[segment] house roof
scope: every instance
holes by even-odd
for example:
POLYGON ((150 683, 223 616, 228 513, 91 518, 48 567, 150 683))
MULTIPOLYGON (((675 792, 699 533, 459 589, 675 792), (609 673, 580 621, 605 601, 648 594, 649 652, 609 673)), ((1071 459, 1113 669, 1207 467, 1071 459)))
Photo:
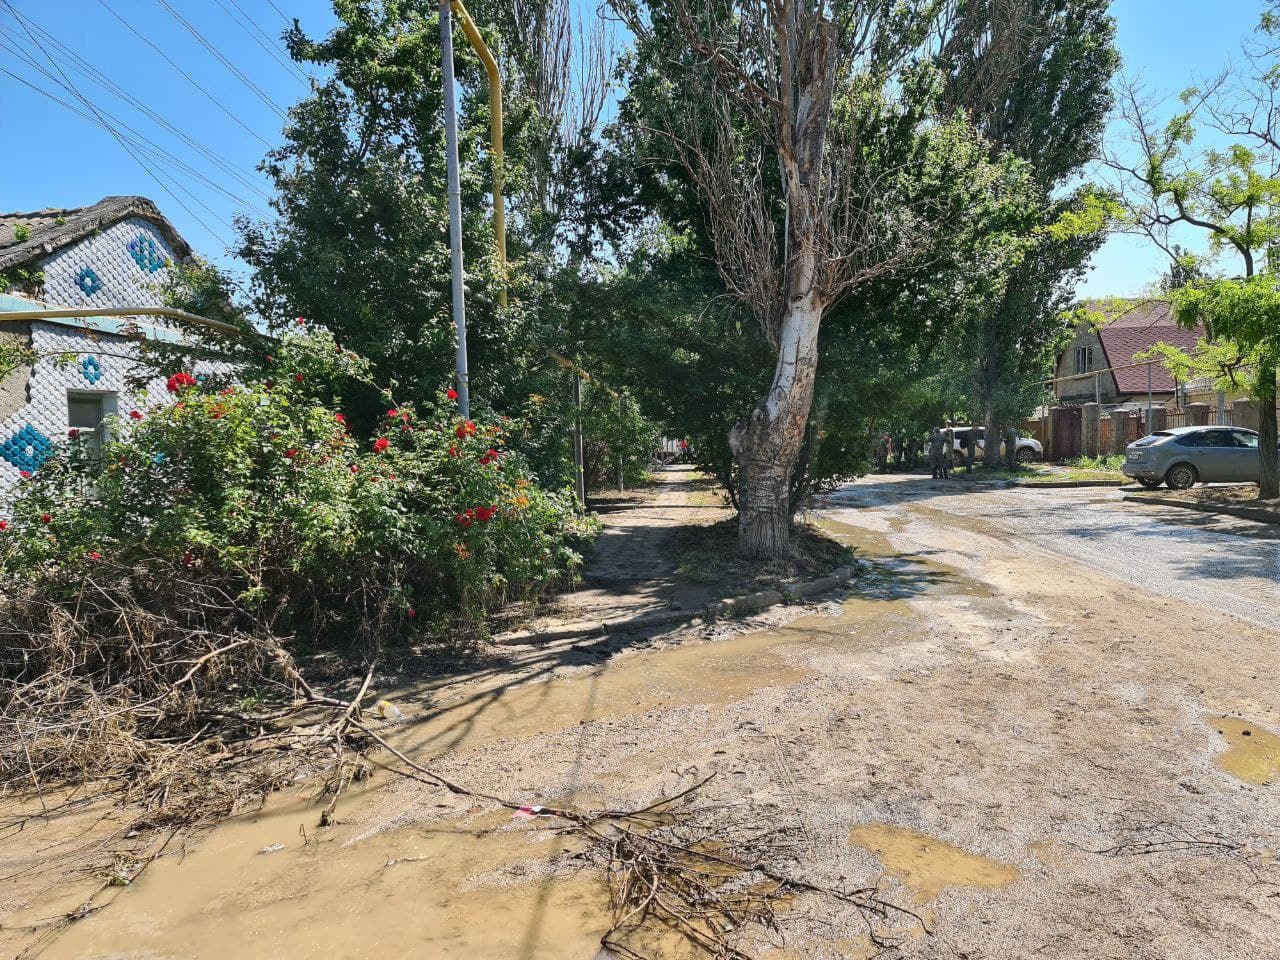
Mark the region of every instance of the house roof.
MULTIPOLYGON (((1169 301, 1154 299, 1089 301, 1083 306, 1104 318, 1098 323, 1098 335, 1104 349, 1108 366, 1121 369, 1113 369, 1118 394, 1139 394, 1148 391, 1147 366, 1126 366, 1138 362, 1135 357, 1161 341, 1191 352, 1205 335, 1204 327, 1197 325, 1193 330, 1179 326, 1174 318, 1169 301)), ((1170 393, 1175 390, 1175 382, 1171 374, 1159 363, 1152 363, 1151 368, 1151 388, 1153 392, 1170 393)))
POLYGON ((154 224, 180 260, 186 261, 192 254, 192 249, 153 202, 142 196, 109 196, 90 206, 75 208, 50 208, 33 212, 0 213, 0 270, 21 266, 44 258, 65 246, 130 217, 140 217, 154 224), (27 227, 30 236, 19 241, 17 227, 27 227))

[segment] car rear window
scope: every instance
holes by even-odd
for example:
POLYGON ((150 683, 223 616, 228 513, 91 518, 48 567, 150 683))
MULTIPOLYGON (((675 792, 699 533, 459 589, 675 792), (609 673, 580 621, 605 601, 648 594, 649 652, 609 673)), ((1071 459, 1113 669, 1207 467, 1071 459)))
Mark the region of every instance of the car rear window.
POLYGON ((1174 435, 1166 431, 1158 431, 1148 436, 1135 441, 1134 446, 1144 447, 1158 443, 1174 435))

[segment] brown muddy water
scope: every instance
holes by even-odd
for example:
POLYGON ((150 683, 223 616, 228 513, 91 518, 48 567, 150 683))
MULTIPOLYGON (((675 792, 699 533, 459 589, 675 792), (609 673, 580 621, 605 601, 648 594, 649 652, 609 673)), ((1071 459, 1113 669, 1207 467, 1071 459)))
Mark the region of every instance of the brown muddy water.
POLYGON ((851 842, 875 854, 880 860, 885 870, 911 890, 915 902, 922 905, 932 902, 948 887, 1000 888, 1014 882, 1020 875, 1016 868, 967 851, 918 831, 885 823, 872 823, 855 827, 850 836, 851 842))
POLYGON ((1217 717, 1209 721, 1228 742, 1229 748, 1219 756, 1218 763, 1224 770, 1247 782, 1264 785, 1280 780, 1280 736, 1256 724, 1242 719, 1230 717, 1217 717))
MULTIPOLYGON (((318 807, 299 795, 278 797, 262 811, 226 823, 192 845, 186 856, 166 856, 151 867, 106 909, 76 923, 39 956, 50 958, 269 958, 315 956, 335 958, 471 958, 475 960, 593 960, 609 921, 608 896, 596 871, 573 862, 574 845, 541 821, 514 820, 509 812, 480 807, 433 822, 386 827, 384 787, 394 779, 379 772, 373 785, 343 799, 335 828, 317 830, 318 807)), ((420 703, 409 690, 394 700, 407 719, 389 730, 395 745, 421 761, 492 747, 518 755, 525 741, 576 726, 690 705, 717 706, 750 698, 756 691, 803 682, 809 674, 802 651, 873 642, 873 625, 902 614, 899 601, 854 598, 837 615, 810 615, 782 626, 723 639, 619 655, 595 667, 524 683, 483 681, 420 703)), ((605 800, 580 794, 549 801, 588 806, 605 800)), ((13 921, 32 922, 31 909, 13 921)), ((415 812, 419 821, 434 816, 427 810, 415 812)), ((664 949, 655 956, 676 957, 678 952, 664 949)))

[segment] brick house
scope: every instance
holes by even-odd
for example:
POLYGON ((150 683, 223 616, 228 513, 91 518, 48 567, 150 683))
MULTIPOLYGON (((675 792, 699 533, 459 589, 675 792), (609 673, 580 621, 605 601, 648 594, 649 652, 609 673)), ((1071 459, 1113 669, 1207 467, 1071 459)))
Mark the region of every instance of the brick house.
POLYGON ((1204 328, 1186 329, 1177 325, 1169 302, 1149 299, 1113 299, 1087 302, 1080 305, 1097 318, 1078 327, 1068 347, 1058 356, 1055 373, 1054 394, 1058 404, 1088 403, 1096 399, 1108 406, 1136 403, 1146 404, 1149 389, 1155 405, 1167 405, 1174 401, 1177 386, 1172 375, 1158 362, 1144 363, 1137 357, 1160 341, 1192 351, 1204 334, 1204 328), (1081 376, 1097 370, 1096 377, 1081 376))
POLYGON ((73 429, 84 432, 88 442, 101 444, 110 416, 163 403, 167 397, 162 378, 136 390, 125 381, 135 366, 139 338, 180 340, 174 329, 145 317, 95 317, 53 320, 3 321, 4 312, 39 308, 161 306, 161 288, 174 265, 190 259, 193 250, 151 201, 137 196, 108 197, 88 207, 0 214, 0 336, 15 338, 35 353, 35 361, 0 375, 0 499, 11 491, 24 472, 34 472, 73 429))

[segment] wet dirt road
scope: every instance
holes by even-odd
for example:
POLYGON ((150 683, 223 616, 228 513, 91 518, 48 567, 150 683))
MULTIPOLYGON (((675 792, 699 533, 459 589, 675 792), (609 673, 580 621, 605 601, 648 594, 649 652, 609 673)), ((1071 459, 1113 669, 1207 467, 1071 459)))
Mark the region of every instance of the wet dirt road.
MULTIPOLYGON (((962 562, 966 553, 989 553, 1002 543, 1015 553, 1043 549, 1161 596, 1175 597, 1265 626, 1280 627, 1280 526, 1197 512, 1182 508, 1125 503, 1115 488, 1049 489, 979 487, 964 481, 932 481, 925 478, 891 475, 865 478, 828 498, 833 508, 861 507, 862 522, 875 526, 916 522, 919 530, 968 531, 978 542, 956 546, 951 558, 962 562)), ((925 545, 937 539, 922 533, 925 545)))
MULTIPOLYGON (((786 869, 824 884, 879 884, 882 895, 920 915, 873 921, 800 898, 788 912, 777 950, 752 947, 761 958, 1058 958, 1062 960, 1275 960, 1280 957, 1280 619, 1275 616, 1274 538, 1134 517, 1087 491, 982 490, 915 479, 869 478, 831 497, 823 523, 874 561, 847 598, 740 622, 701 627, 596 661, 549 649, 518 678, 501 669, 399 695, 408 721, 388 730, 400 747, 450 777, 529 803, 636 807, 716 773, 699 796, 727 821, 767 826, 786 839, 786 869), (1232 575, 1192 574, 1200 560, 1187 545, 1215 553, 1232 575)), ((76 924, 40 955, 55 958, 377 957, 592 960, 609 911, 599 878, 548 824, 514 819, 492 807, 382 773, 340 807, 337 827, 317 831, 318 805, 287 795, 266 811, 220 828, 184 858, 165 857, 105 910, 76 924)), ((36 903, 10 915, 9 924, 49 915, 36 903)))

